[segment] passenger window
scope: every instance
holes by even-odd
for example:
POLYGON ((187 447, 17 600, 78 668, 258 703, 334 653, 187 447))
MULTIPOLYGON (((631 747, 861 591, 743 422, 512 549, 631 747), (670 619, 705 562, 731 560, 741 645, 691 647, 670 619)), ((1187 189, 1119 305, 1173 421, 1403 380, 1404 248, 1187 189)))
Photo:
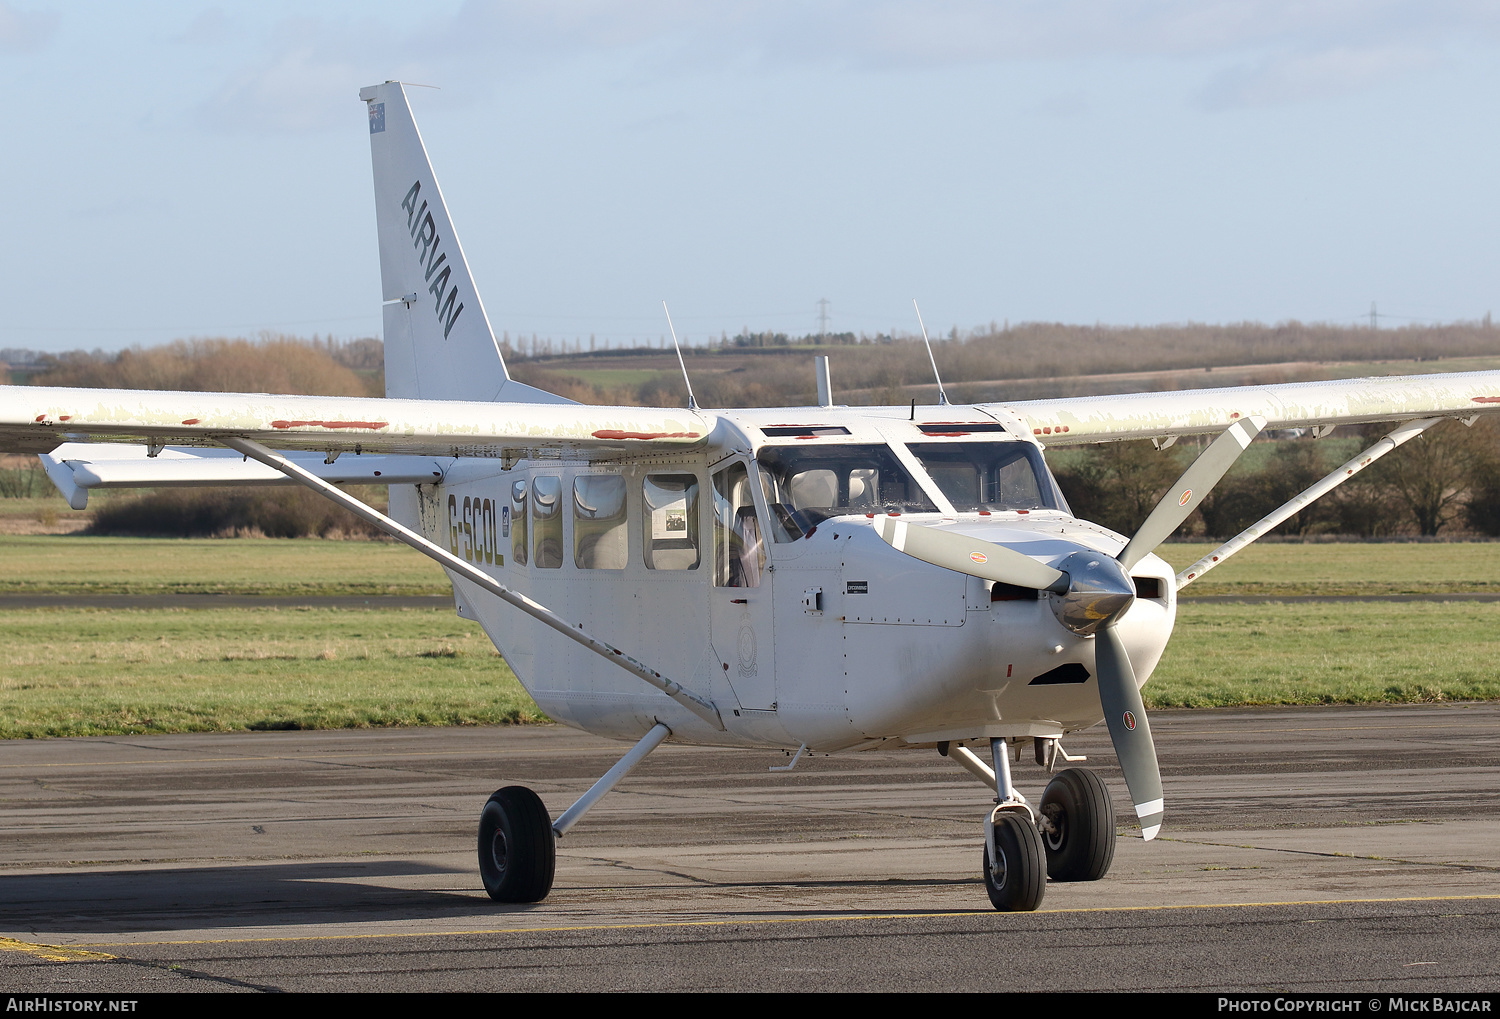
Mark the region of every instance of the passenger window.
POLYGON ((577 476, 574 481, 574 565, 581 569, 620 570, 625 568, 627 556, 626 516, 626 482, 623 475, 588 474, 577 476))
POLYGON ((692 570, 697 568, 700 560, 699 547, 698 478, 691 474, 651 474, 644 480, 642 492, 645 517, 643 554, 647 568, 658 570, 692 570))
POLYGON ((513 561, 516 565, 525 566, 528 560, 527 497, 528 484, 525 480, 516 480, 512 486, 510 521, 510 532, 513 561))
POLYGON ((561 478, 554 476, 538 476, 532 480, 531 492, 534 551, 533 563, 537 568, 548 569, 560 568, 563 561, 563 521, 561 511, 561 478))
POLYGON ((758 519, 756 515, 747 470, 743 464, 736 464, 714 475, 715 586, 724 587, 758 587, 765 564, 765 551, 758 519))

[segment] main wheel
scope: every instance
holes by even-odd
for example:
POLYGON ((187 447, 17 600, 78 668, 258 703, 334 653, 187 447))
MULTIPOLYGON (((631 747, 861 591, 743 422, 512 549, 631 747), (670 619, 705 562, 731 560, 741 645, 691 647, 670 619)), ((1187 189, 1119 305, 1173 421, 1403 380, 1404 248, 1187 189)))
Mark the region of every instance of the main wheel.
POLYGON ((478 834, 478 861, 486 892, 496 901, 518 903, 541 901, 552 887, 555 867, 555 841, 550 816, 540 798, 530 788, 511 786, 496 791, 487 801, 481 816, 478 834))
POLYGON ((992 906, 999 911, 1029 911, 1037 909, 1043 898, 1046 880, 1044 851, 1040 833, 1030 818, 1016 812, 1007 811, 1000 814, 994 824, 994 840, 999 858, 997 867, 992 872, 988 846, 984 850, 984 881, 992 906))
POLYGON ((1048 876, 1057 881, 1092 881, 1103 877, 1111 865, 1116 843, 1114 808, 1105 784, 1094 772, 1084 769, 1068 769, 1056 774, 1045 788, 1039 811, 1050 824, 1042 836, 1046 851, 1048 876))

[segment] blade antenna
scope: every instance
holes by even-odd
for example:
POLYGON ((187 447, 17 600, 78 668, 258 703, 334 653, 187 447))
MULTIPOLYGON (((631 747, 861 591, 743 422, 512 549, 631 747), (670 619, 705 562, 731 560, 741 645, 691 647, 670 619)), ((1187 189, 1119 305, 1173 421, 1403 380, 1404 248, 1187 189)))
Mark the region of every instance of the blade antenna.
POLYGON ((937 382, 940 406, 947 406, 948 402, 935 360, 928 335, 915 297, 913 303, 919 322, 933 372, 937 382))
POLYGON ((664 299, 662 302, 671 334, 688 393, 688 409, 697 411, 698 407, 696 402, 675 331, 666 302, 664 299))

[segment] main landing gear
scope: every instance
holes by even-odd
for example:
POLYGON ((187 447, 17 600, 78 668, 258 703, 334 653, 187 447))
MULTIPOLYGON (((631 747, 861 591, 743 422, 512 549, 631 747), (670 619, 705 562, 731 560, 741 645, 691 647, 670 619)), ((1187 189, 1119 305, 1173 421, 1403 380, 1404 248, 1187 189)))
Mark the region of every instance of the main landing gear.
POLYGON ((556 849, 550 816, 538 795, 527 787, 509 786, 492 793, 481 815, 478 837, 478 858, 481 875, 487 894, 496 901, 511 903, 540 902, 550 891, 554 876, 556 849))
MULTIPOLYGON (((999 738, 990 740, 993 770, 961 744, 942 744, 938 749, 996 788, 996 805, 986 821, 983 866, 984 885, 994 909, 1001 911, 1032 911, 1041 905, 1047 881, 1091 881, 1103 877, 1112 862, 1115 845, 1115 814, 1106 786, 1094 772, 1074 767, 1055 774, 1045 789, 1038 811, 1012 785, 1006 740, 999 738)), ((1067 759, 1054 739, 1038 740, 1038 762, 1050 765, 1059 755, 1067 759)))
POLYGON ((478 862, 486 892, 496 901, 508 903, 531 903, 543 900, 551 890, 555 870, 556 842, 601 798, 671 733, 666 725, 658 722, 632 749, 554 822, 538 795, 527 787, 509 786, 496 791, 488 800, 481 815, 478 836, 478 862))

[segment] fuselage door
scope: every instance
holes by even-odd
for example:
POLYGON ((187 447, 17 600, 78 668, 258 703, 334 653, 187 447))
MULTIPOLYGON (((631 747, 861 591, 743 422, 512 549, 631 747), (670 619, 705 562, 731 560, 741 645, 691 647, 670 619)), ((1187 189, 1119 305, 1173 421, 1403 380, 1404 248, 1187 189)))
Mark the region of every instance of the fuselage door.
POLYGON ((714 473, 712 498, 714 567, 711 601, 711 641, 742 708, 753 710, 776 710, 772 601, 766 531, 762 509, 758 506, 745 462, 737 461, 714 473))

